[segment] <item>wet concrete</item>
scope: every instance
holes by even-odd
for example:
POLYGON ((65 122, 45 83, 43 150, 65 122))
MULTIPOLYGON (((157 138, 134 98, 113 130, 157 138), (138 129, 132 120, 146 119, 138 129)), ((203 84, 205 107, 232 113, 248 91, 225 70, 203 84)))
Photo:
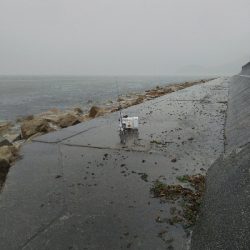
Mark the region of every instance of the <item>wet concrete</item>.
POLYGON ((140 119, 139 133, 132 133, 120 139, 118 129, 118 114, 115 113, 50 134, 35 139, 33 143, 25 145, 22 150, 23 159, 19 161, 11 168, 4 188, 0 196, 0 211, 1 215, 0 226, 0 249, 140 249, 186 249, 190 239, 190 231, 184 228, 179 224, 170 225, 167 221, 171 216, 171 208, 181 206, 170 202, 161 203, 150 194, 150 189, 154 180, 159 179, 167 184, 178 183, 176 177, 185 174, 190 174, 204 173, 209 167, 224 151, 224 134, 225 112, 227 108, 228 86, 227 79, 220 78, 204 84, 198 85, 131 107, 123 112, 129 115, 138 115, 140 119))
POLYGON ((229 97, 225 133, 225 154, 218 159, 210 168, 207 175, 207 189, 204 196, 204 201, 201 208, 201 212, 193 233, 191 248, 193 250, 208 249, 218 250, 225 249, 233 250, 237 249, 244 250, 249 249, 250 245, 250 176, 249 177, 250 164, 250 75, 246 76, 242 75, 238 75, 231 78, 229 82, 229 97))

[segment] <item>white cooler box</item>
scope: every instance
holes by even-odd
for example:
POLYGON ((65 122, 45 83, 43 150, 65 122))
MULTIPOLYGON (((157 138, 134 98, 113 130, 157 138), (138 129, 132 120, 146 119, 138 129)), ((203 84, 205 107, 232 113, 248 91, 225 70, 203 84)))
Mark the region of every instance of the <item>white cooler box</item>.
POLYGON ((122 128, 125 129, 138 129, 139 123, 139 118, 137 117, 125 117, 127 118, 122 118, 122 128))

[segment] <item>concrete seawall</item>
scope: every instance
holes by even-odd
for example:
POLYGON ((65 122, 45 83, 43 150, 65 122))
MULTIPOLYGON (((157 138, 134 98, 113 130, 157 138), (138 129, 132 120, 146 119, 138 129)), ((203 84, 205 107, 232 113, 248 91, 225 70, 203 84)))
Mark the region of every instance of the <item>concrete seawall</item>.
POLYGON ((250 75, 250 62, 249 62, 242 67, 241 75, 250 75))
POLYGON ((196 250, 205 249, 203 250, 240 249, 249 249, 250 243, 250 178, 249 174, 250 166, 250 76, 250 64, 247 64, 239 75, 232 77, 229 83, 229 94, 226 125, 225 130, 225 154, 220 157, 210 168, 207 175, 207 186, 205 195, 199 218, 193 234, 192 240, 191 249, 196 250))
POLYGON ((176 178, 183 175, 204 174, 211 165, 224 151, 224 132, 228 93, 228 79, 220 78, 212 81, 187 88, 129 108, 123 111, 130 116, 139 115, 140 119, 139 132, 130 134, 125 138, 120 138, 118 128, 118 114, 115 113, 53 133, 37 138, 31 143, 25 145, 22 149, 23 158, 10 169, 4 188, 0 196, 0 212, 1 216, 0 225, 0 250, 31 249, 102 249, 106 250, 129 249, 141 250, 164 249, 185 249, 189 246, 190 232, 179 223, 173 222, 176 217, 175 212, 181 211, 183 205, 177 201, 161 202, 149 192, 155 180, 159 180, 167 184, 183 184, 176 178))
POLYGON ((242 75, 234 76, 231 80, 229 87, 229 94, 228 107, 226 127, 226 150, 227 152, 235 148, 242 147, 250 142, 250 71, 248 76, 242 75))
POLYGON ((190 246, 190 232, 177 223, 170 223, 174 211, 180 211, 182 205, 175 202, 161 202, 150 194, 150 189, 156 179, 168 184, 181 184, 176 177, 184 175, 203 174, 208 170, 207 187, 200 215, 192 237, 191 247, 196 250, 205 249, 249 249, 250 231, 249 195, 250 191, 249 171, 250 153, 250 115, 250 76, 243 74, 229 78, 221 78, 178 91, 127 109, 125 113, 131 115, 140 115, 140 133, 133 133, 124 138, 119 137, 118 128, 118 114, 114 113, 91 121, 36 138, 32 143, 25 145, 22 149, 23 158, 11 168, 3 190, 0 196, 0 250, 33 249, 101 249, 105 250, 128 249, 142 250, 163 249, 187 250, 190 246))

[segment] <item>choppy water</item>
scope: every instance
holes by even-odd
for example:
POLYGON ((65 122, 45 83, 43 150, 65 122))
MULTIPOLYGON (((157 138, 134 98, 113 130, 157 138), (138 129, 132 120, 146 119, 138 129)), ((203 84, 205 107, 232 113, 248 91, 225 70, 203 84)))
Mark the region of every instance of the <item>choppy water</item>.
POLYGON ((165 76, 88 76, 0 76, 0 120, 15 120, 16 118, 31 114, 34 114, 54 108, 59 108, 63 109, 75 106, 88 107, 92 101, 91 105, 103 103, 108 100, 113 100, 117 98, 117 84, 119 89, 119 94, 123 94, 145 90, 157 86, 166 85, 171 83, 180 82, 202 78, 203 77, 165 76))

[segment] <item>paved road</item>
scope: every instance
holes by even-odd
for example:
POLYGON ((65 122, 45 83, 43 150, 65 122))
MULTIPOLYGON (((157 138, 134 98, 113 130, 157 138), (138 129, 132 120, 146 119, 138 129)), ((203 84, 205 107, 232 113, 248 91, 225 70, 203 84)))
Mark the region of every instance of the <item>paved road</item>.
POLYGON ((175 205, 171 203, 161 203, 150 194, 150 189, 154 180, 159 179, 167 183, 177 183, 176 177, 185 174, 204 173, 220 154, 224 152, 224 133, 225 113, 227 106, 228 84, 226 79, 221 78, 207 83, 191 87, 153 100, 130 108, 125 111, 128 115, 140 115, 140 125, 139 134, 134 133, 125 138, 127 143, 121 144, 118 132, 118 114, 113 114, 53 133, 38 138, 32 143, 25 145, 22 150, 23 158, 11 168, 4 188, 0 198, 0 212, 1 216, 0 225, 0 250, 25 249, 115 249, 187 249, 189 238, 188 232, 179 224, 171 225, 166 222, 171 216, 171 210, 175 205), (177 162, 172 161, 175 157, 177 162))

